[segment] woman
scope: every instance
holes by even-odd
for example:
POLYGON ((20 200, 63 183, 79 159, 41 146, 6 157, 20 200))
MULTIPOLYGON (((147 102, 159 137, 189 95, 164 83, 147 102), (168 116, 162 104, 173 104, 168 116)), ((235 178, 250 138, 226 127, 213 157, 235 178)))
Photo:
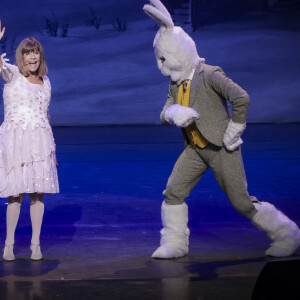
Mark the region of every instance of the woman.
MULTIPOLYGON (((16 51, 16 65, 7 64, 6 54, 1 54, 0 65, 0 76, 4 82, 3 98, 4 102, 4 121, 0 128, 0 197, 9 197, 6 216, 7 230, 3 259, 7 261, 15 260, 13 249, 15 231, 20 213, 20 209, 25 193, 30 195, 30 214, 32 226, 31 253, 31 260, 39 260, 43 258, 40 247, 40 234, 44 211, 43 193, 58 193, 59 189, 56 166, 55 144, 48 117, 48 108, 51 96, 51 89, 50 82, 47 76, 47 67, 44 52, 40 43, 35 38, 27 38, 20 43, 16 51)), ((0 22, 0 41, 4 34, 5 28, 1 29, 1 20, 0 22)))

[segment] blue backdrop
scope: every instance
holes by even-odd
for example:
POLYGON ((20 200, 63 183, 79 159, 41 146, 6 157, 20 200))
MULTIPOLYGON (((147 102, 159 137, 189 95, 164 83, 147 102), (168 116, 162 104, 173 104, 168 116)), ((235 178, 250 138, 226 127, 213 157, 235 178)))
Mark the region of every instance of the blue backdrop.
MULTIPOLYGON (((6 52, 8 57, 14 62, 14 53, 17 45, 24 37, 33 36, 40 40, 45 50, 52 85, 51 122, 55 125, 126 124, 160 124, 159 113, 166 100, 169 79, 164 78, 157 69, 152 46, 153 39, 158 27, 141 9, 147 0, 110 0, 105 1, 85 0, 46 0, 17 1, 1 0, 0 17, 6 29, 5 38, 0 45, 0 52, 6 52)), ((251 11, 223 19, 219 17, 214 20, 217 4, 198 17, 208 21, 194 31, 188 23, 189 15, 184 21, 174 6, 170 8, 176 25, 182 26, 195 39, 200 57, 205 57, 208 64, 221 66, 226 74, 248 91, 252 99, 247 122, 300 122, 299 90, 300 84, 299 74, 300 68, 300 16, 298 10, 272 9, 277 1, 268 1, 270 10, 251 11)), ((2 108, 0 118, 4 119, 2 108)))

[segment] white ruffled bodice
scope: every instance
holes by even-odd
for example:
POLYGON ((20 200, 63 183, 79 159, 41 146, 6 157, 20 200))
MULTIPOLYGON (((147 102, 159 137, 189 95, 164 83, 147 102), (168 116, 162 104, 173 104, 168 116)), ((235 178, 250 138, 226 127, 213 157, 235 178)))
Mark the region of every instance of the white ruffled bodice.
POLYGON ((42 85, 30 83, 19 71, 17 67, 6 63, 0 72, 0 75, 5 82, 3 91, 4 109, 4 124, 8 126, 8 130, 17 126, 21 126, 25 130, 28 126, 29 123, 32 128, 42 127, 50 129, 50 125, 48 119, 48 109, 51 97, 51 87, 50 82, 47 76, 43 77, 44 84, 42 85))

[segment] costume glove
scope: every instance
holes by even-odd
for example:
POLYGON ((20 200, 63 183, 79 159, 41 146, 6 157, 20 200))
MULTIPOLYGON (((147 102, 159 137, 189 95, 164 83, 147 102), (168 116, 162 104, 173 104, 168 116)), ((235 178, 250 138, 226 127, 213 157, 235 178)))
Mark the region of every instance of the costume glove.
POLYGON ((167 122, 171 124, 174 124, 179 127, 184 128, 194 122, 196 118, 199 118, 200 114, 193 109, 194 108, 187 107, 177 104, 168 107, 165 112, 165 117, 164 117, 167 122))
POLYGON ((246 126, 246 124, 242 124, 236 123, 231 120, 230 121, 228 125, 223 138, 223 142, 227 150, 232 151, 239 147, 243 142, 241 138, 240 137, 244 130, 246 126))

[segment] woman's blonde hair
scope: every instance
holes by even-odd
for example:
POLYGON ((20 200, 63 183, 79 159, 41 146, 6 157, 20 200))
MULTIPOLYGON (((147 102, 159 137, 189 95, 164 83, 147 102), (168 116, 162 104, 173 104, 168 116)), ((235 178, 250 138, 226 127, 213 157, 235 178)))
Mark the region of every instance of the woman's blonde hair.
POLYGON ((29 53, 36 50, 39 51, 40 55, 40 64, 38 69, 37 70, 37 75, 41 77, 45 76, 48 72, 48 70, 45 59, 45 54, 43 49, 39 41, 34 38, 30 37, 32 38, 27 38, 22 41, 17 48, 16 53, 16 64, 18 67, 20 71, 20 73, 24 75, 24 76, 28 76, 30 74, 29 73, 26 69, 23 62, 23 56, 25 53, 29 53))

